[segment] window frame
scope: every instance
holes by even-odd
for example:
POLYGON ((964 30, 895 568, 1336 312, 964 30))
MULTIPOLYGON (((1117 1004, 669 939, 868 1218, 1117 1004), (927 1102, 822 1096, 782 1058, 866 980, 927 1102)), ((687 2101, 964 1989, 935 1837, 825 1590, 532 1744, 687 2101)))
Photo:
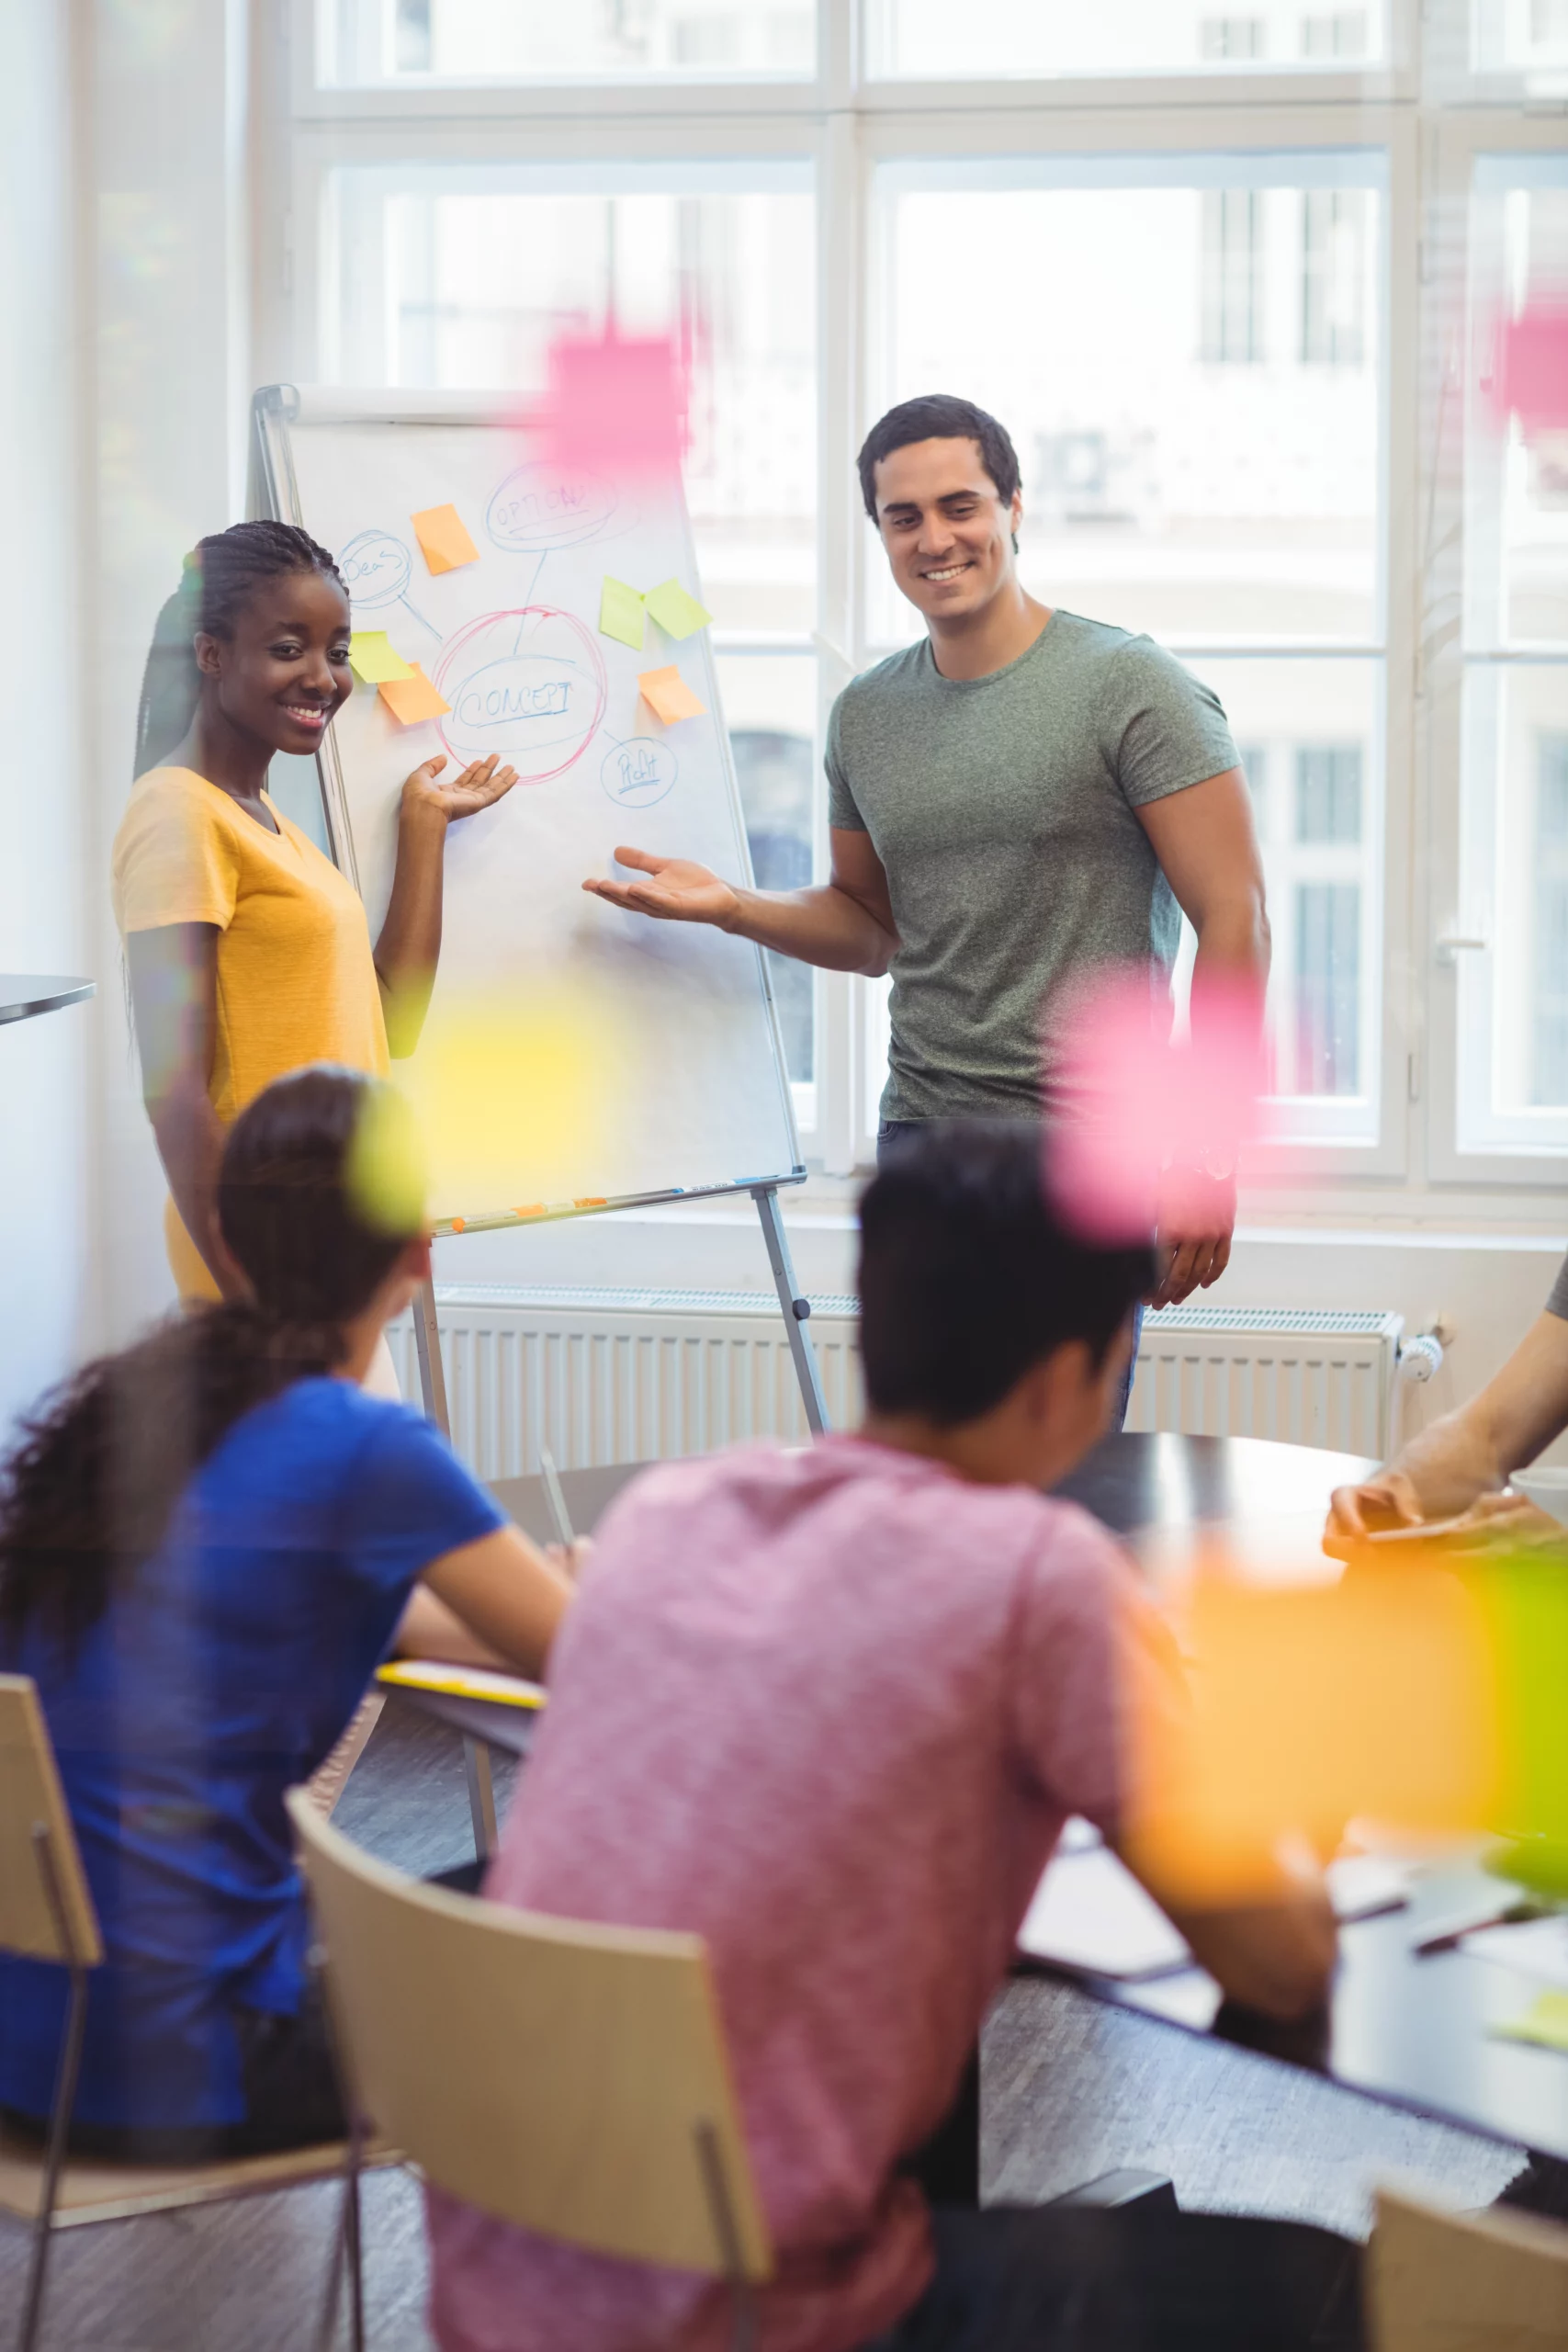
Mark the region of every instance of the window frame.
MULTIPOLYGON (((281 183, 257 164, 255 250, 277 265, 255 295, 256 373, 308 379, 319 363, 321 308, 333 276, 320 230, 330 174, 337 165, 493 161, 802 159, 816 177, 818 254, 818 627, 794 648, 818 655, 818 755, 828 710, 843 679, 868 658, 864 627, 874 536, 845 489, 868 414, 876 276, 869 252, 872 176, 881 160, 1043 153, 1159 155, 1345 148, 1381 150, 1387 160, 1379 266, 1383 272, 1382 638, 1381 660, 1383 674, 1382 978, 1377 1141, 1258 1148, 1255 1170, 1287 1187, 1310 1172, 1313 1207, 1322 1208, 1324 1182, 1365 1199, 1427 1176, 1423 1148, 1428 1061, 1419 978, 1416 705, 1421 600, 1418 568, 1427 484, 1419 418, 1424 153, 1418 0, 1391 0, 1388 58, 1373 68, 1262 73, 1197 68, 1190 74, 932 84, 868 78, 866 0, 819 0, 816 77, 619 85, 607 81, 355 89, 316 85, 317 17, 331 0, 282 0, 276 104, 289 112, 281 183)), ((818 973, 815 1100, 799 1100, 805 1150, 829 1174, 847 1175, 870 1160, 870 985, 854 976, 818 973)), ((819 791, 816 817, 818 871, 826 870, 828 809, 819 791)), ((1175 642, 1194 658, 1263 648, 1175 642)), ((1516 1165, 1493 1181, 1521 1182, 1516 1165)))

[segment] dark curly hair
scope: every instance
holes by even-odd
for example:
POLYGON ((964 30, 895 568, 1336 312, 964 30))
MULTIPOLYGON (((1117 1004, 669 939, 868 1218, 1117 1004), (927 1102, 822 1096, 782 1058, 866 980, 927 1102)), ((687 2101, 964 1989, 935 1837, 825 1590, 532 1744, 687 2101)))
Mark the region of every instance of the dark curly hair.
POLYGON ((857 465, 866 514, 876 522, 875 468, 880 461, 900 448, 932 438, 970 439, 976 444, 986 471, 1005 505, 1021 487, 1020 467, 1013 443, 1005 427, 992 415, 969 401, 953 395, 934 394, 913 398, 886 412, 871 429, 858 455, 857 465))
POLYGON ((0 1657, 12 1650, 28 1623, 73 1646, 162 1542, 186 1482, 242 1417, 302 1378, 333 1372, 344 1357, 344 1326, 367 1306, 419 1226, 403 1216, 401 1231, 377 1229, 353 1198, 354 1146, 368 1110, 387 1091, 359 1073, 319 1065, 275 1081, 238 1118, 226 1143, 218 1189, 222 1238, 252 1285, 253 1304, 220 1304, 165 1322, 123 1352, 87 1364, 27 1421, 0 1483, 0 1657))
POLYGON ((231 640, 238 616, 262 582, 302 571, 319 571, 344 585, 333 555, 300 527, 269 518, 244 522, 202 538, 186 560, 180 585, 160 610, 144 672, 138 718, 134 774, 139 776, 160 763, 188 731, 199 700, 201 679, 193 642, 197 631, 231 640))

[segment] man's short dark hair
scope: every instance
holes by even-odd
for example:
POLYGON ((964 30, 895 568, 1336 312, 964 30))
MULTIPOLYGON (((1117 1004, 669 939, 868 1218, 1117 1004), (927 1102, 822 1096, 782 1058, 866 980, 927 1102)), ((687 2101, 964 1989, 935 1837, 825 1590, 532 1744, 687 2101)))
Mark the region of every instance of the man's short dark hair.
POLYGON ((980 1417, 1001 1400, 1030 1368, 1068 1340, 1082 1340, 1097 1368, 1154 1274, 1154 1253, 1147 1246, 1103 1248, 1078 1239, 1062 1224, 1043 1190, 1042 1131, 1030 1121, 931 1123, 897 1145, 861 1202, 861 1347, 867 1396, 874 1410, 888 1414, 918 1413, 946 1428, 980 1417))
POLYGON ((952 395, 928 395, 904 401, 886 413, 869 432, 857 460, 866 512, 873 521, 877 520, 874 479, 875 465, 899 448, 933 438, 967 438, 977 445, 984 467, 1005 505, 1021 485, 1018 459, 1010 435, 998 420, 972 402, 952 395))

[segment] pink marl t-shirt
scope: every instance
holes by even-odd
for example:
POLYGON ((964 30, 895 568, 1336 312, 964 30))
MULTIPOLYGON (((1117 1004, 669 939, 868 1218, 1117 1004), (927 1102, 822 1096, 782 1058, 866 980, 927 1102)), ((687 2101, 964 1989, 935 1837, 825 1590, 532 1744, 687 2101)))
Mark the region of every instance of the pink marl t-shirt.
MULTIPOLYGON (((896 2169, 942 2119, 1066 1815, 1115 1826, 1121 1794, 1119 1723, 1125 1669, 1144 1659, 1163 1678, 1165 1642, 1117 1547, 1086 1513, 1021 1487, 979 1487, 925 1460, 848 1437, 795 1454, 761 1445, 649 1472, 611 1510, 550 1664, 550 1702, 486 1889, 491 1899, 583 1920, 699 1931, 708 1947, 755 2176, 775 2248, 778 2276, 762 2295, 764 2352, 847 2352, 892 2324, 919 2295, 930 2273, 928 2218, 920 2192, 896 2169)), ((432 2323, 443 2352, 715 2352, 728 2341, 728 2301, 708 2283, 547 2242, 431 2192, 432 2323)))

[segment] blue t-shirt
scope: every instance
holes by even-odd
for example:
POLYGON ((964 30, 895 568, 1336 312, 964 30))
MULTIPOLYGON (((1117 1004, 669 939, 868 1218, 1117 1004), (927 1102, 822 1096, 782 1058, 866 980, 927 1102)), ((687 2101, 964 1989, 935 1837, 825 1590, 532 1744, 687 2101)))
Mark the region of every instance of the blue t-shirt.
MULTIPOLYGON (((293 2015, 303 1987, 307 1912, 282 1797, 330 1754, 388 1647, 415 1578, 428 1563, 504 1525, 504 1515, 421 1416, 332 1377, 302 1380, 238 1421, 188 1484, 161 1548, 135 1571, 72 1656, 28 1627, 6 1666, 36 1678, 103 1934, 107 1962, 93 1973, 77 2115, 85 2122, 158 2128, 239 2122, 245 2112, 231 2006, 293 2015)), ((53 1964, 0 1958, 0 2103, 40 2118, 49 2109, 65 2012, 66 1973, 53 1964)))

